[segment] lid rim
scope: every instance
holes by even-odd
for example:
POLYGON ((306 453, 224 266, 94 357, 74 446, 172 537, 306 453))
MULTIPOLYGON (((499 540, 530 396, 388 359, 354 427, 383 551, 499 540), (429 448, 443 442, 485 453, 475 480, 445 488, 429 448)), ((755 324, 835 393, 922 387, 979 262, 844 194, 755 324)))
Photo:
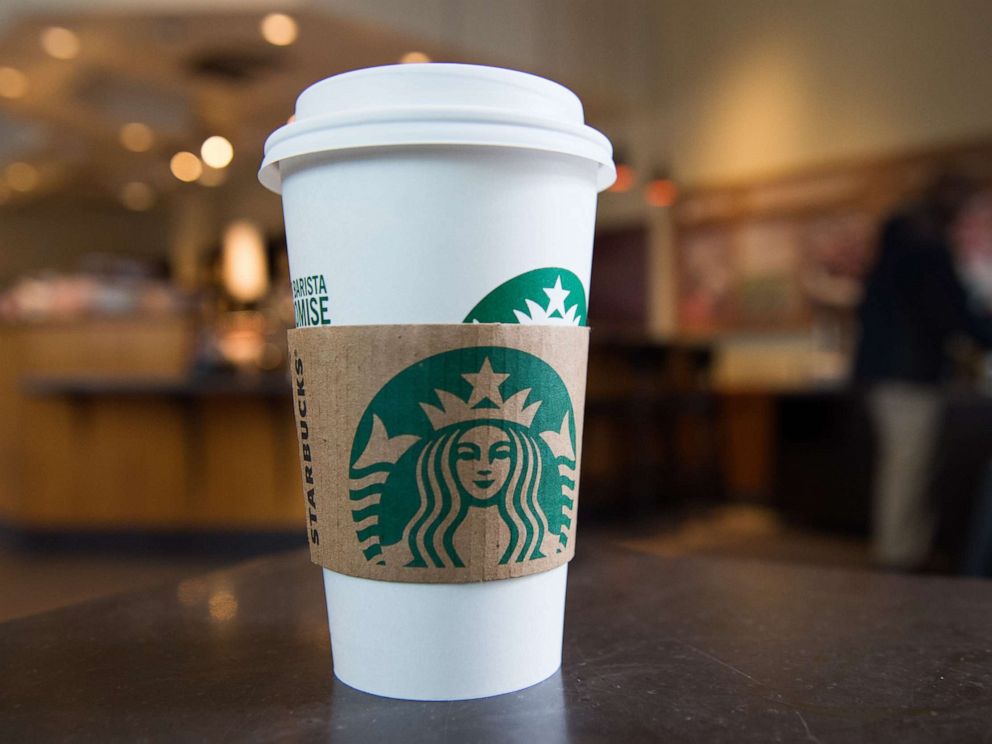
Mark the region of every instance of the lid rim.
MULTIPOLYGON (((334 143, 323 143, 318 146, 308 145, 306 141, 324 135, 324 130, 318 129, 276 142, 270 147, 268 142, 258 175, 262 185, 278 194, 282 188, 278 165, 283 160, 318 153, 401 147, 484 147, 517 149, 558 153, 586 159, 598 165, 597 189, 601 191, 609 187, 615 179, 615 168, 612 158, 612 149, 607 138, 599 132, 589 127, 584 128, 598 136, 594 138, 575 132, 570 133, 495 125, 483 126, 476 124, 470 128, 457 127, 458 122, 449 122, 455 125, 458 132, 442 131, 436 126, 434 136, 421 131, 417 137, 404 128, 406 137, 365 136, 359 139, 343 137, 334 143), (552 143, 533 137, 543 133, 559 141, 552 143), (516 130, 517 138, 507 137, 516 130)), ((387 125, 389 130, 404 122, 393 122, 387 125)))

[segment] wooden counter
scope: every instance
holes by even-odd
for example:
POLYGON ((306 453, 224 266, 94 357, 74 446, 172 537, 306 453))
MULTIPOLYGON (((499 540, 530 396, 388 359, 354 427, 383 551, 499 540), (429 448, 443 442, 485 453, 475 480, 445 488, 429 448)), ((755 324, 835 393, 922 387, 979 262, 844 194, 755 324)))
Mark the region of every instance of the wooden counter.
MULTIPOLYGON (((157 530, 162 531, 298 531, 302 526, 298 460, 289 384, 285 379, 189 378, 195 329, 189 321, 173 320, 90 321, 71 324, 0 327, 0 413, 6 425, 0 431, 0 523, 22 530, 89 531, 157 530)), ((715 395, 705 383, 710 351, 705 347, 664 345, 605 337, 594 343, 590 358, 583 465, 583 513, 591 516, 648 513, 666 505, 729 494, 763 495, 771 489, 773 453, 773 397, 769 394, 715 395)))
POLYGON ((178 318, 159 321, 90 321, 85 323, 0 328, 0 413, 5 423, 0 434, 0 522, 21 530, 258 530, 298 529, 300 523, 297 457, 288 382, 189 380, 188 372, 193 340, 192 324, 178 318))

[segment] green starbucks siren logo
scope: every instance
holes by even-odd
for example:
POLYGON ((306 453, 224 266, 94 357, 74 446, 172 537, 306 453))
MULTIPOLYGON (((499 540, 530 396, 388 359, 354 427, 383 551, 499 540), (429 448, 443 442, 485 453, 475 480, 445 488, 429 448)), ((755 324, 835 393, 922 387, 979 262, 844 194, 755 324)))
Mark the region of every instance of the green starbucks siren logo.
POLYGON ((562 268, 542 268, 525 273, 507 281, 492 291, 470 311, 463 322, 552 325, 586 325, 586 298, 582 283, 574 273, 562 268))
POLYGON ((350 498, 359 544, 368 562, 415 567, 465 567, 472 526, 480 517, 499 527, 500 543, 495 559, 498 564, 521 563, 559 553, 566 547, 574 511, 576 466, 574 415, 568 391, 555 370, 536 356, 511 348, 487 346, 451 350, 428 358, 405 369, 386 384, 369 404, 357 428, 350 459, 350 498))

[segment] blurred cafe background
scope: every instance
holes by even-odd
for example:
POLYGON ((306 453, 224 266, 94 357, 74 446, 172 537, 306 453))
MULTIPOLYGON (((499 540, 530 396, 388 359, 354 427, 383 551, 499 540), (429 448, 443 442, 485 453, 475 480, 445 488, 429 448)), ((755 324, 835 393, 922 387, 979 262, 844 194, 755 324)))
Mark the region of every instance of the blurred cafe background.
POLYGON ((600 197, 589 318, 593 331, 582 483, 583 535, 606 531, 652 552, 980 575, 992 573, 992 230, 992 7, 985 0, 781 2, 756 0, 321 0, 277 4, 241 0, 3 0, 0 20, 0 620, 202 571, 251 555, 305 545, 284 333, 293 321, 280 202, 255 179, 265 136, 291 116, 296 95, 314 80, 351 69, 390 63, 473 62, 525 70, 562 82, 581 96, 588 120, 615 144, 618 182, 600 197))

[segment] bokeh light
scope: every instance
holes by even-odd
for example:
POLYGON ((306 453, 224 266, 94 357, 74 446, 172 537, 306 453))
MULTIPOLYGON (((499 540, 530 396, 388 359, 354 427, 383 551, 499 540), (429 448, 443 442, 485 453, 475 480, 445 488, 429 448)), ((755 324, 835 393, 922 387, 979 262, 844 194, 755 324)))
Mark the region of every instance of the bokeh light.
POLYGON ((260 31, 264 39, 271 44, 278 46, 288 46, 296 41, 298 34, 298 24, 291 16, 281 13, 271 13, 263 18, 260 24, 260 31))
POLYGON ((0 96, 11 99, 23 97, 26 93, 28 88, 28 80, 26 75, 21 71, 12 67, 0 67, 0 96))
POLYGON ((14 191, 27 192, 32 190, 37 187, 40 181, 40 175, 36 167, 28 163, 22 162, 14 162, 7 166, 4 172, 7 185, 14 191))
POLYGON ((222 242, 222 277, 224 285, 230 295, 237 300, 244 302, 256 301, 265 295, 269 288, 269 278, 267 266, 264 236, 258 224, 245 220, 239 220, 230 224, 224 232, 222 242))
POLYGON ((230 164, 234 155, 233 147, 230 141, 224 137, 219 135, 215 135, 206 139, 201 146, 201 156, 204 163, 213 168, 223 168, 230 164))
POLYGON ((618 163, 616 166, 616 181, 609 187, 608 191, 615 193, 623 193, 629 191, 634 185, 636 181, 636 176, 632 167, 618 163))
POLYGON ((120 142, 125 149, 134 152, 144 152, 150 149, 154 145, 155 135, 151 128, 146 124, 139 122, 131 122, 123 125, 120 130, 119 135, 120 142))
POLYGON ((189 183, 195 181, 201 176, 203 168, 201 161, 194 153, 187 151, 180 151, 173 156, 170 162, 170 169, 172 173, 178 180, 189 183))
POLYGON ((75 32, 63 27, 48 27, 42 31, 40 38, 41 45, 45 52, 54 58, 62 60, 69 60, 78 56, 81 46, 79 38, 75 32))
POLYGON ((659 207, 668 207, 674 204, 678 194, 678 190, 676 184, 671 179, 665 178, 658 178, 649 182, 645 187, 645 200, 650 206, 659 207))

